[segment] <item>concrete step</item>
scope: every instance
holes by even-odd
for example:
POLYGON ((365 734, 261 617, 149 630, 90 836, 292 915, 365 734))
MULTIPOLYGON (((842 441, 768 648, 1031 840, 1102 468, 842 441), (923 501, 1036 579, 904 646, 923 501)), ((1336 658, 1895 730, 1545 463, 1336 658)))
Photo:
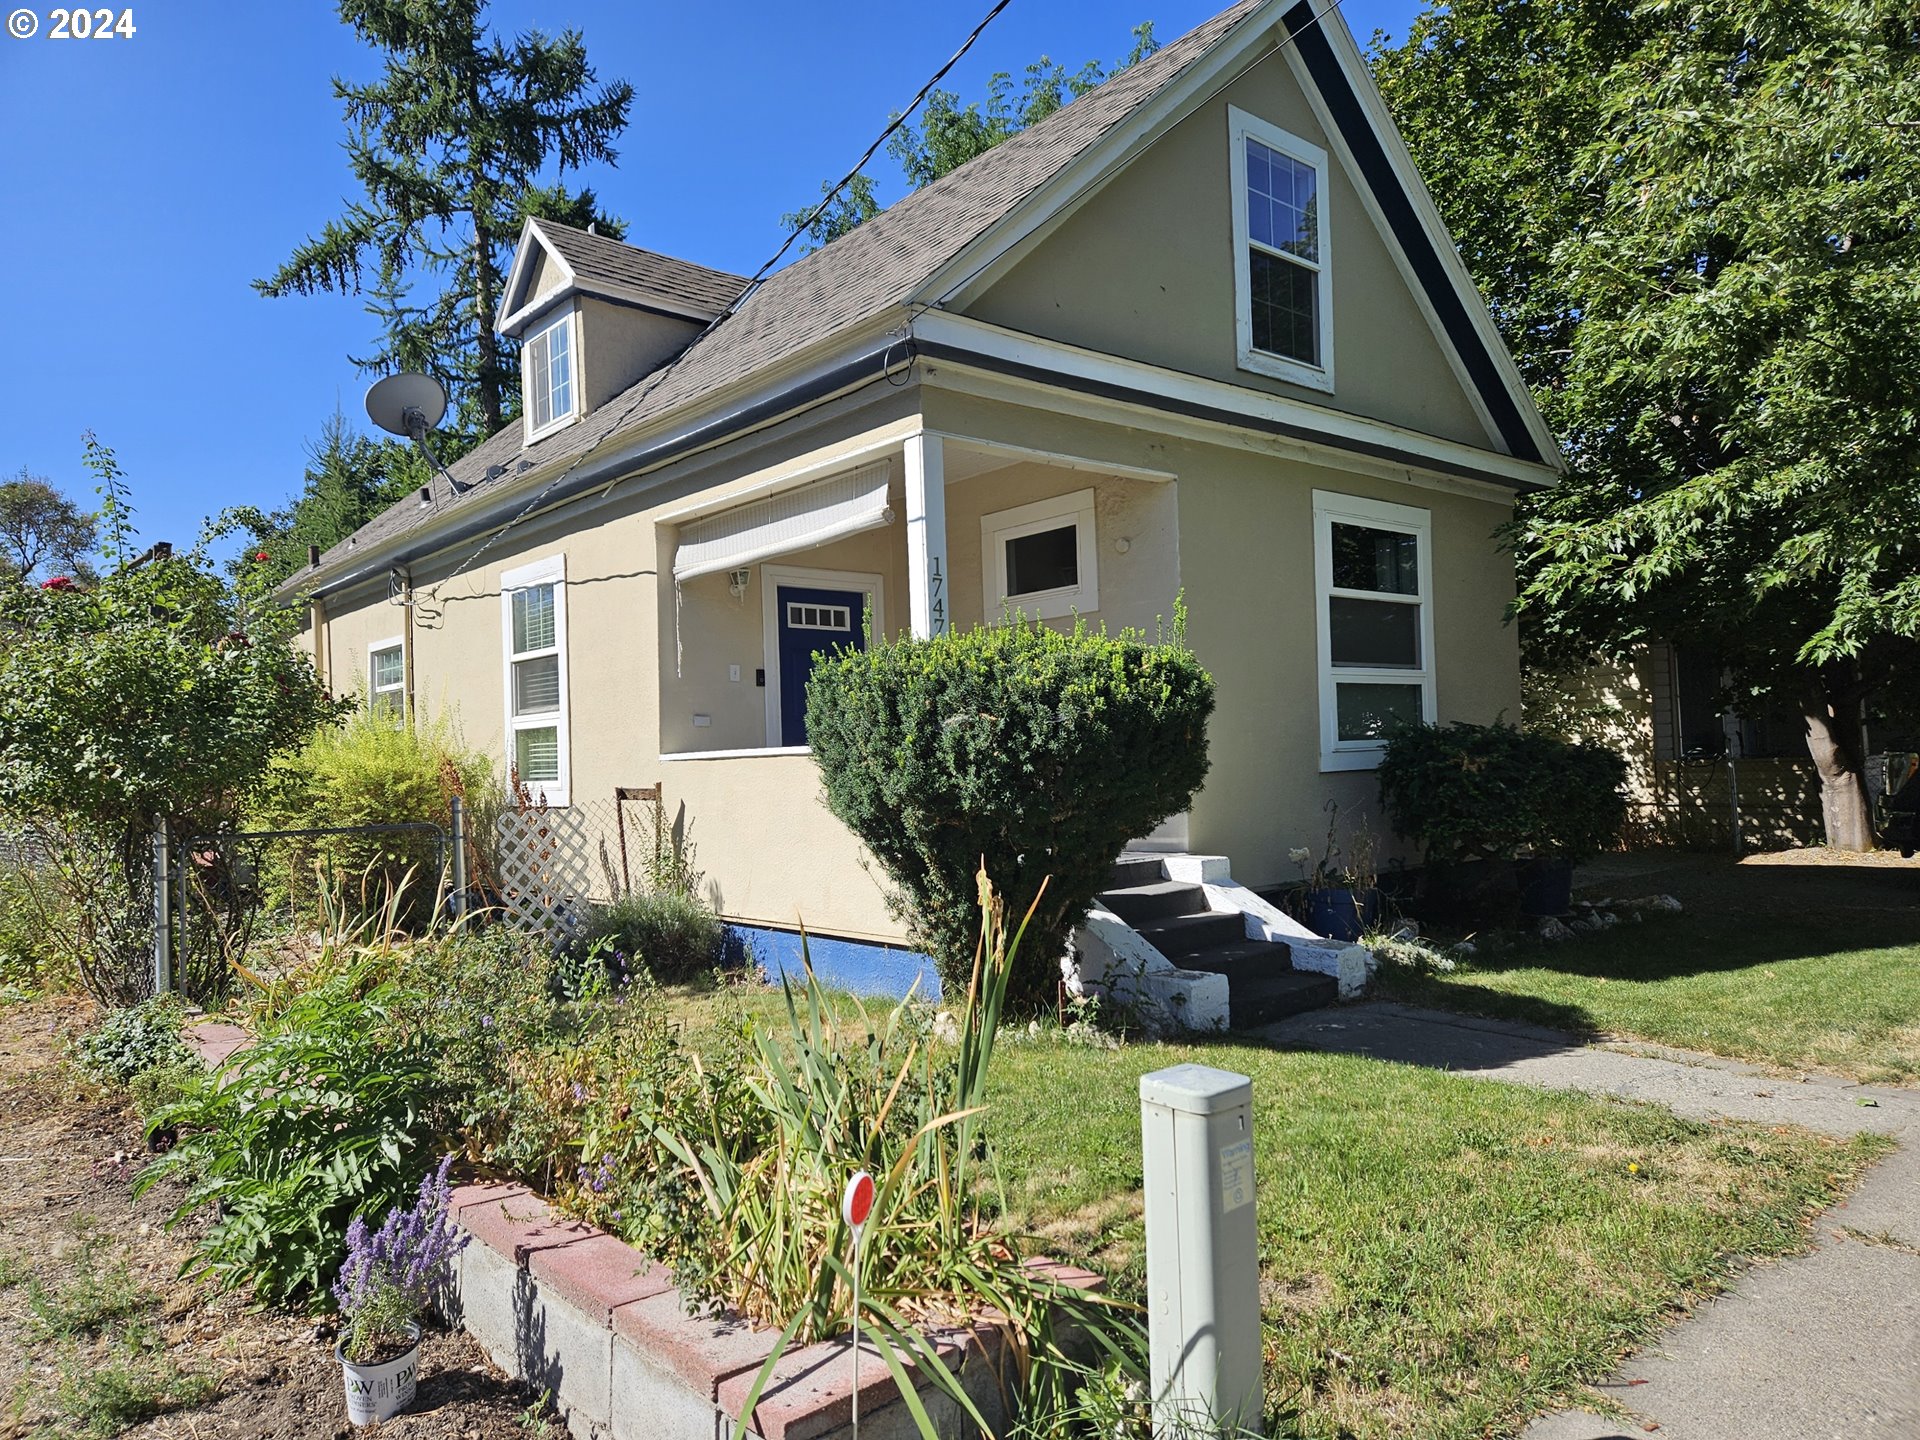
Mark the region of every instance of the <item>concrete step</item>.
POLYGON ((1244 981, 1256 981, 1291 971, 1291 951, 1284 943, 1243 939, 1234 943, 1213 946, 1185 955, 1174 961, 1178 968, 1222 974, 1234 988, 1244 981))
POLYGON ((1223 945, 1229 945, 1245 940, 1245 919, 1237 912, 1219 913, 1212 912, 1205 914, 1181 915, 1144 923, 1136 927, 1140 934, 1170 959, 1223 945))
POLYGON ((1114 864, 1110 884, 1117 889, 1160 882, 1165 879, 1164 868, 1159 858, 1151 856, 1141 856, 1124 853, 1114 864))
POLYGON ((1204 892, 1196 885, 1162 880, 1156 882, 1119 887, 1103 893, 1099 898, 1116 916, 1135 926, 1178 915, 1204 914, 1207 910, 1204 892))
POLYGON ((1229 1024, 1236 1031, 1251 1030, 1297 1014, 1335 1004, 1338 999, 1338 985, 1331 976, 1287 970, 1257 979, 1229 980, 1229 1024))

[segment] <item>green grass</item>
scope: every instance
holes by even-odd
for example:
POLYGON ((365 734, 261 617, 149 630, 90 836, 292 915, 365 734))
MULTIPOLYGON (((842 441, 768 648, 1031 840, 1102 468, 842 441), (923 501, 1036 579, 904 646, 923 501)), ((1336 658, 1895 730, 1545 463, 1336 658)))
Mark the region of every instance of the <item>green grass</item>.
POLYGON ((117 1322, 128 1320, 145 1313, 159 1302, 157 1295, 133 1282, 124 1258, 110 1258, 103 1253, 104 1241, 92 1240, 85 1243, 75 1262, 75 1272, 65 1283, 49 1288, 36 1279, 29 1282, 27 1304, 36 1330, 43 1339, 68 1339, 99 1334, 117 1322))
MULTIPOLYGON (((1806 1221, 1843 1191, 1886 1142, 1835 1142, 1800 1130, 1689 1123, 1659 1109, 1540 1091, 1359 1058, 1287 1052, 1250 1044, 1131 1045, 1115 1051, 1065 1044, 1052 1029, 1032 1040, 1008 1031, 996 1053, 991 1125, 1008 1225, 1034 1235, 1034 1247, 1106 1272, 1120 1297, 1144 1296, 1138 1077, 1189 1060, 1249 1074, 1254 1083, 1267 1393, 1279 1433, 1333 1440, 1454 1440, 1516 1434, 1530 1415, 1571 1403, 1601 1403, 1583 1390, 1693 1301, 1725 1284, 1745 1258, 1791 1253, 1806 1244, 1806 1221)), ((669 1001, 694 1036, 720 1012, 776 1023, 783 1007, 777 991, 733 991, 725 998, 674 991, 669 1001)))
POLYGON ((1586 1034, 1622 1034, 1786 1068, 1827 1070, 1864 1080, 1899 1083, 1920 1079, 1920 866, 1760 862, 1687 855, 1654 860, 1611 859, 1582 891, 1592 899, 1664 891, 1679 896, 1688 910, 1552 946, 1530 940, 1510 952, 1479 959, 1448 976, 1389 979, 1395 995, 1414 1002, 1551 1025, 1586 1034))
POLYGON ((1006 1045, 999 1054, 993 1127, 1011 1215, 1052 1251, 1091 1263, 1113 1277, 1116 1293, 1138 1299, 1144 1289, 1137 1078, 1146 1071, 1193 1060, 1253 1077, 1268 1400, 1302 1436, 1440 1440, 1516 1433, 1529 1415, 1569 1403, 1693 1299, 1725 1283, 1740 1257, 1782 1255, 1804 1246, 1807 1218, 1834 1199, 1885 1141, 1832 1142, 1805 1132, 1694 1124, 1655 1109, 1545 1092, 1357 1058, 1281 1052, 1247 1045, 1141 1046, 1106 1052, 1043 1042, 1006 1045))

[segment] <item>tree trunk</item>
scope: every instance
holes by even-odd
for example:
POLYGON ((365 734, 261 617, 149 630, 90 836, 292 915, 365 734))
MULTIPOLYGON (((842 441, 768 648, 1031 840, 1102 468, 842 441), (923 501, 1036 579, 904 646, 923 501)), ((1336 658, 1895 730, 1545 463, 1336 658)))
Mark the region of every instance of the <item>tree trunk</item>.
POLYGON ((479 395, 484 436, 490 437, 501 427, 504 406, 498 339, 493 328, 498 295, 498 281, 494 268, 492 235, 484 222, 481 205, 476 203, 474 210, 476 259, 476 308, 478 312, 477 338, 479 353, 479 395))
POLYGON ((1851 851, 1871 851, 1876 844, 1864 777, 1864 756, 1861 731, 1853 705, 1814 699, 1803 706, 1809 750, 1819 776, 1826 843, 1832 848, 1851 851))

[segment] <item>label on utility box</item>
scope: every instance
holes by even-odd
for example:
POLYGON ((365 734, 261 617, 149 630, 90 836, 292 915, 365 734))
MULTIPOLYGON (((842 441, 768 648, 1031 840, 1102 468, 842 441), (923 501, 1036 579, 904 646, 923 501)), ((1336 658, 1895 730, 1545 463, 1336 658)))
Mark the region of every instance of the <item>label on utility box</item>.
POLYGON ((1230 1212, 1254 1202, 1254 1187, 1251 1138, 1222 1148, 1220 1153, 1222 1207, 1224 1212, 1230 1212))

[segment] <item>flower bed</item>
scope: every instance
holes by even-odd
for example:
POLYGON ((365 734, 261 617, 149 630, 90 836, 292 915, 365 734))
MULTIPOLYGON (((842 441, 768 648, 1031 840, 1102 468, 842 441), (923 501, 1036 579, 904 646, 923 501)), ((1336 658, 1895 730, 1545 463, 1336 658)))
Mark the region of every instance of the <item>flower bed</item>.
MULTIPOLYGON (((780 1339, 777 1332, 692 1312, 663 1266, 602 1230, 555 1214, 542 1198, 518 1184, 480 1184, 455 1189, 450 1212, 472 1241, 456 1259, 444 1306, 509 1374, 552 1392, 575 1434, 672 1440, 734 1434, 756 1379, 780 1339)), ((761 1440, 812 1440, 852 1434, 853 1353, 844 1339, 787 1349, 758 1396, 748 1426, 761 1440)), ((976 1328, 928 1334, 985 1417, 997 1427, 1005 1418, 999 1363, 1008 1337, 1004 1323, 987 1316, 976 1328)), ((917 1424, 880 1350, 866 1343, 860 1367, 861 1433, 871 1440, 918 1436, 917 1424)), ((906 1355, 895 1356, 916 1383, 917 1397, 943 1434, 960 1434, 962 1413, 906 1355)), ((1093 1273, 1050 1262, 1032 1262, 1058 1284, 1089 1291, 1102 1283, 1093 1273)))

